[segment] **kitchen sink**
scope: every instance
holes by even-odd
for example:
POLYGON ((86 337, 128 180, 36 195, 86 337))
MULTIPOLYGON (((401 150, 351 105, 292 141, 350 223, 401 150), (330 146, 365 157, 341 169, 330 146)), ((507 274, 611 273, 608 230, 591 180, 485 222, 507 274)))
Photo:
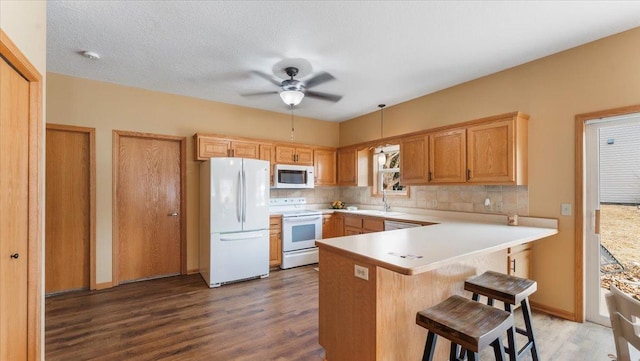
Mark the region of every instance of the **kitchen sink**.
POLYGON ((347 212, 352 213, 366 215, 385 217, 389 217, 398 216, 403 214, 405 213, 387 211, 387 212, 380 210, 352 210, 347 212))

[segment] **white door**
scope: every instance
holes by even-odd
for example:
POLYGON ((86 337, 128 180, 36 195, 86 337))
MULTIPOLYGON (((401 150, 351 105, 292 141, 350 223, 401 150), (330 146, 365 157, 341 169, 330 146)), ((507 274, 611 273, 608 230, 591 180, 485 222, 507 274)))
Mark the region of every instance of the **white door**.
POLYGON ((211 226, 210 231, 213 233, 220 233, 237 232, 242 231, 242 202, 241 193, 242 171, 242 159, 238 158, 211 158, 210 163, 210 222, 211 226))
MULTIPOLYGON (((609 317, 603 295, 608 291, 601 287, 601 254, 605 255, 604 259, 608 261, 612 257, 606 257, 608 251, 601 249, 601 234, 604 226, 599 222, 601 214, 601 204, 613 201, 602 197, 603 187, 608 186, 610 178, 623 177, 628 167, 622 160, 623 156, 602 158, 603 147, 613 146, 616 140, 605 135, 614 127, 624 127, 635 124, 640 124, 640 114, 632 114, 593 120, 587 122, 585 138, 585 167, 586 171, 585 212, 584 232, 585 236, 585 291, 586 295, 585 306, 585 315, 587 320, 604 325, 609 325, 609 317), (605 164, 607 169, 614 169, 614 172, 605 172, 605 164)), ((640 158, 640 154, 636 154, 634 158, 640 158)))
POLYGON ((270 163, 262 160, 244 159, 244 166, 243 170, 244 174, 244 187, 243 191, 244 195, 244 219, 243 230, 246 231, 265 229, 269 229, 269 187, 270 163))

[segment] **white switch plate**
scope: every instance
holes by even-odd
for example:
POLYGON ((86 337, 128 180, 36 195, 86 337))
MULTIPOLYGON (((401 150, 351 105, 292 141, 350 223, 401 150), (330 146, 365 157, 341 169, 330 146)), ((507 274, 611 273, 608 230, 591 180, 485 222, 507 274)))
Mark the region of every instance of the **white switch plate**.
POLYGON ((367 280, 369 279, 368 274, 368 268, 363 266, 355 265, 355 277, 367 280))
POLYGON ((561 215, 566 216, 571 216, 572 212, 572 208, 570 203, 565 203, 561 204, 561 215))

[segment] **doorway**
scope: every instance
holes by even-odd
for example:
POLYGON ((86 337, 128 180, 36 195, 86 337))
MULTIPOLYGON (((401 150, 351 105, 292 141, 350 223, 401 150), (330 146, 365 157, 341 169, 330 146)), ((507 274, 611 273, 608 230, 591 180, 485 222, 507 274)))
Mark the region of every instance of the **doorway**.
POLYGON ((95 279, 95 129, 64 125, 46 124, 46 155, 45 232, 46 237, 45 254, 45 294, 49 295, 76 290, 96 288, 95 279))
POLYGON ((640 297, 640 284, 628 280, 638 277, 640 272, 640 240, 635 238, 640 230, 640 163, 640 107, 630 107, 585 115, 577 117, 579 126, 583 128, 584 146, 580 148, 583 160, 576 164, 585 166, 579 184, 584 184, 583 202, 575 202, 579 206, 585 207, 577 214, 583 216, 576 220, 584 234, 577 233, 577 240, 584 241, 584 261, 585 309, 584 314, 587 320, 604 325, 609 325, 609 317, 604 299, 610 284, 614 283, 633 296, 640 297))
POLYGON ((114 160, 113 164, 114 186, 114 233, 114 284, 136 281, 182 274, 186 274, 185 184, 186 162, 186 139, 181 137, 119 131, 114 131, 114 160))

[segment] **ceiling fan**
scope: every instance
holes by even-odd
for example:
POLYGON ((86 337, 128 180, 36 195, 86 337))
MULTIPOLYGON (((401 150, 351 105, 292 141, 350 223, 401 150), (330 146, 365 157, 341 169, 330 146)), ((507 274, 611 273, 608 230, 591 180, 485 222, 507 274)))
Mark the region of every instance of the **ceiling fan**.
POLYGON ((282 99, 285 104, 292 107, 298 105, 305 96, 312 98, 334 102, 338 102, 342 97, 341 95, 332 94, 308 90, 311 88, 331 80, 335 79, 332 75, 326 72, 321 72, 313 76, 307 80, 298 80, 293 78, 299 73, 299 68, 291 66, 283 69, 290 79, 286 79, 280 82, 269 75, 259 71, 251 71, 255 74, 267 80, 280 88, 280 91, 274 91, 243 94, 243 96, 249 96, 279 93, 282 99))

